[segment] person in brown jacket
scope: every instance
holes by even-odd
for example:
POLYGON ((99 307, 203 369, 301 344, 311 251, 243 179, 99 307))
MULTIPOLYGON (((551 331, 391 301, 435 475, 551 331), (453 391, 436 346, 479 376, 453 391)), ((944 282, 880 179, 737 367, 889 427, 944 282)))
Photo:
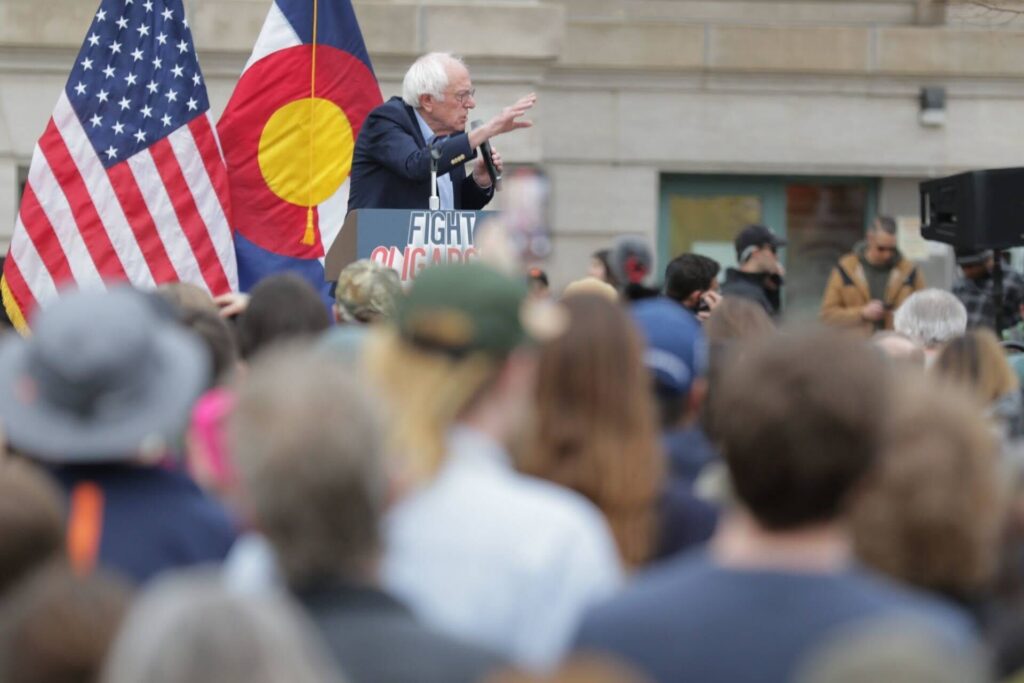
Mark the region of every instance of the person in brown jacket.
POLYGON ((841 257, 831 273, 825 290, 820 313, 823 321, 840 326, 860 329, 867 335, 879 330, 892 330, 893 313, 911 294, 925 287, 924 277, 919 268, 902 256, 897 247, 896 222, 889 216, 878 216, 868 229, 865 241, 858 243, 851 252, 841 257))

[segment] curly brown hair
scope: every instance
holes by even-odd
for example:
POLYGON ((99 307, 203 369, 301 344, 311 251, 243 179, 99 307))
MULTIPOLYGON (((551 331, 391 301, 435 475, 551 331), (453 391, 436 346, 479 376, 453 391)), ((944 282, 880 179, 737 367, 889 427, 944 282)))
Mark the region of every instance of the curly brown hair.
POLYGON ((660 445, 650 376, 643 363, 643 343, 623 308, 597 295, 581 294, 564 299, 571 320, 567 332, 542 348, 536 394, 537 399, 534 438, 519 459, 520 470, 571 488, 591 500, 606 516, 625 564, 635 567, 648 560, 654 550, 657 529, 656 504, 662 487, 663 457, 660 445))

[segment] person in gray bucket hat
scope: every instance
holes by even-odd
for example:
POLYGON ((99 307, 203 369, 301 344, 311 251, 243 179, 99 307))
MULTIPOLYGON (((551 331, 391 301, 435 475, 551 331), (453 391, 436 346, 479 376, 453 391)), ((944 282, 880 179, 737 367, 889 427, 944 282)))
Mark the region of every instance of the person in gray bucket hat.
POLYGON ((104 292, 88 291, 67 293, 34 318, 32 337, 9 339, 0 344, 0 425, 10 451, 46 466, 68 494, 69 559, 82 572, 100 564, 141 582, 167 568, 223 559, 235 537, 234 526, 223 508, 200 491, 169 457, 186 424, 191 407, 207 382, 211 364, 199 340, 161 312, 149 297, 125 286, 104 292))

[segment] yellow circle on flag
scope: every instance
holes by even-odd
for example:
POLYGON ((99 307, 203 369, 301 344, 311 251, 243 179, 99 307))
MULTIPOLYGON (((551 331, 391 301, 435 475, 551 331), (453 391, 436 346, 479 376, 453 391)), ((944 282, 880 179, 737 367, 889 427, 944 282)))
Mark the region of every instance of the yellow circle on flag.
POLYGON ((350 123, 342 109, 332 102, 321 98, 305 98, 291 102, 277 110, 266 123, 260 138, 258 156, 260 170, 269 188, 280 198, 293 204, 305 207, 316 206, 331 197, 342 185, 350 173, 354 139, 350 123))

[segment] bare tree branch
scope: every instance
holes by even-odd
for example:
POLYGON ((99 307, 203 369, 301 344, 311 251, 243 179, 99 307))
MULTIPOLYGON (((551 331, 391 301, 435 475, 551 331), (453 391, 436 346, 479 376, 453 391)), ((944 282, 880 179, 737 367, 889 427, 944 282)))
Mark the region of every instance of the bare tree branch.
POLYGON ((959 4, 973 5, 990 11, 1022 15, 1024 15, 1024 7, 1020 7, 1018 2, 1018 7, 1012 7, 997 0, 960 0, 959 4))

